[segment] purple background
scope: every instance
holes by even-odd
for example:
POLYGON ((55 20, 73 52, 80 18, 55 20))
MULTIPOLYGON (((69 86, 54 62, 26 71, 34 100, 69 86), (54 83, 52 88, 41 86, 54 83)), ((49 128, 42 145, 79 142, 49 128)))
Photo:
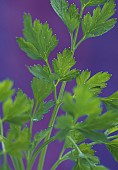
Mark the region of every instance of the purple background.
MULTIPOLYGON (((36 62, 27 57, 19 48, 16 42, 15 37, 22 36, 23 20, 23 16, 22 18, 24 12, 28 12, 32 14, 33 19, 38 18, 43 22, 47 21, 59 40, 59 44, 57 48, 51 53, 50 60, 55 57, 57 52, 62 51, 66 47, 67 49, 70 45, 70 38, 66 28, 62 22, 51 8, 49 0, 0 0, 0 81, 6 78, 10 78, 10 79, 14 80, 14 84, 15 88, 22 88, 28 95, 32 97, 32 92, 30 86, 30 82, 32 79, 32 77, 27 70, 26 65, 32 65, 36 62)), ((75 54, 77 61, 76 67, 82 70, 87 68, 92 71, 92 75, 93 74, 99 71, 107 71, 113 75, 109 83, 107 89, 103 90, 103 95, 105 96, 109 95, 118 89, 118 28, 118 23, 116 27, 106 34, 100 37, 93 39, 86 40, 80 47, 75 54)), ((118 163, 114 161, 112 157, 105 147, 101 145, 102 146, 96 147, 97 153, 95 154, 100 155, 101 163, 108 167, 110 170, 114 170, 118 169, 118 163)), ((58 156, 59 151, 62 145, 57 146, 58 142, 55 142, 55 145, 50 144, 49 150, 46 161, 44 170, 49 170, 52 164, 58 156)), ((45 121, 42 121, 39 125, 35 124, 34 132, 47 127, 48 122, 50 114, 49 116, 45 117, 45 121)), ((72 169, 73 163, 71 162, 65 162, 63 165, 59 166, 58 170, 68 170, 72 169)), ((79 8, 78 0, 69 0, 70 3, 75 2, 79 8)), ((67 85, 67 89, 73 87, 73 83, 67 85)), ((118 13, 116 12, 115 16, 117 17, 118 13)), ((36 162, 34 169, 36 169, 36 162)), ((43 62, 38 61, 42 64, 43 62)))

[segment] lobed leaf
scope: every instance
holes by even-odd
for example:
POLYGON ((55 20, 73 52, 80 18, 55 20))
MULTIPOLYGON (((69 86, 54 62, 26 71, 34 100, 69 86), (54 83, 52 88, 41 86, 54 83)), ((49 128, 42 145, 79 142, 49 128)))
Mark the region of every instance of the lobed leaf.
POLYGON ((30 146, 30 151, 34 152, 34 151, 40 142, 44 139, 45 139, 45 138, 48 134, 49 133, 49 129, 44 129, 46 130, 43 130, 39 132, 36 133, 34 137, 33 141, 30 146))
POLYGON ((57 138, 60 140, 66 139, 65 138, 71 129, 73 125, 73 120, 71 116, 69 115, 65 115, 67 116, 63 116, 57 117, 56 123, 55 127, 59 130, 60 130, 57 134, 57 138))
POLYGON ((118 91, 117 91, 110 96, 105 98, 101 98, 101 100, 105 103, 107 110, 118 110, 118 91))
POLYGON ((57 14, 62 20, 67 27, 71 35, 78 26, 80 22, 80 18, 78 13, 78 9, 77 9, 75 4, 72 4, 69 6, 67 1, 65 0, 51 0, 51 3, 52 7, 57 14))
POLYGON ((106 145, 108 149, 111 153, 115 160, 118 162, 118 139, 114 139, 116 140, 113 140, 107 144, 106 145))
POLYGON ((57 59, 54 59, 52 64, 53 64, 54 73, 56 74, 59 80, 60 81, 64 81, 71 80, 76 77, 78 76, 79 72, 79 71, 75 69, 71 70, 70 70, 75 64, 76 63, 74 58, 72 58, 72 51, 71 53, 70 49, 66 49, 61 53, 63 54, 59 53, 57 56, 57 59))
POLYGON ((36 112, 33 116, 33 121, 38 121, 42 119, 44 114, 48 113, 53 106, 54 106, 55 102, 51 100, 47 102, 42 102, 39 106, 39 107, 36 112))
POLYGON ((104 4, 108 1, 106 0, 80 0, 81 3, 83 7, 84 8, 88 6, 95 6, 104 4))
POLYGON ((94 156, 94 151, 91 147, 91 146, 85 143, 84 143, 80 145, 79 144, 79 148, 81 152, 81 153, 78 154, 76 150, 74 153, 72 153, 70 158, 72 159, 73 157, 75 161, 76 159, 75 163, 75 165, 73 169, 74 170, 79 170, 77 169, 82 170, 89 170, 94 169, 98 164, 99 166, 99 161, 98 157, 94 156))
POLYGON ((69 93, 65 93, 64 98, 64 102, 63 107, 64 111, 68 112, 71 115, 76 119, 74 120, 78 120, 78 118, 84 115, 91 115, 97 113, 101 113, 100 102, 100 100, 96 97, 94 97, 92 93, 89 90, 89 89, 84 86, 82 87, 76 87, 74 90, 74 96, 73 96, 69 93))
POLYGON ((22 92, 22 90, 18 90, 15 100, 13 101, 10 99, 9 99, 3 104, 4 120, 5 121, 18 125, 22 125, 23 123, 28 121, 29 120, 33 105, 33 101, 28 98, 25 93, 22 92))
POLYGON ((16 128, 16 126, 12 126, 12 127, 8 133, 7 134, 7 141, 5 142, 5 146, 7 153, 11 155, 12 156, 18 157, 22 157, 23 155, 23 151, 27 151, 29 149, 30 139, 31 136, 28 128, 27 127, 22 130, 17 126, 16 128))
POLYGON ((12 89, 13 83, 11 80, 5 80, 1 82, 0 83, 0 102, 4 102, 5 101, 9 98, 11 98, 11 97, 14 93, 14 89, 12 89))
POLYGON ((55 35, 52 35, 52 31, 47 23, 43 24, 41 24, 39 20, 36 19, 32 25, 32 18, 30 14, 24 14, 24 27, 23 32, 24 38, 17 38, 17 41, 21 49, 31 58, 35 60, 39 60, 39 59, 47 61, 49 55, 53 49, 57 46, 58 42, 55 35))
POLYGON ((106 82, 110 79, 111 76, 112 75, 106 72, 99 72, 90 78, 91 73, 87 70, 86 71, 82 71, 82 73, 78 76, 76 80, 77 80, 77 85, 80 86, 84 86, 86 85, 90 90, 92 92, 95 94, 100 94, 103 88, 105 88, 107 84, 106 82))
POLYGON ((52 82, 44 81, 46 80, 42 79, 33 78, 33 80, 31 84, 32 89, 33 91, 34 97, 36 104, 37 105, 41 104, 43 101, 45 99, 49 96, 53 89, 53 85, 52 82))
POLYGON ((107 1, 104 5, 102 9, 99 5, 93 12, 93 16, 92 17, 90 13, 87 13, 84 17, 82 21, 82 28, 85 39, 86 38, 94 37, 99 36, 107 32, 113 28, 116 23, 116 19, 114 18, 110 19, 115 12, 115 5, 113 0, 109 0, 111 1, 107 1))
POLYGON ((53 81, 58 79, 59 77, 57 75, 50 73, 47 66, 42 67, 42 66, 38 64, 39 65, 36 65, 28 67, 29 72, 34 76, 37 78, 47 80, 45 81, 53 82, 53 81))

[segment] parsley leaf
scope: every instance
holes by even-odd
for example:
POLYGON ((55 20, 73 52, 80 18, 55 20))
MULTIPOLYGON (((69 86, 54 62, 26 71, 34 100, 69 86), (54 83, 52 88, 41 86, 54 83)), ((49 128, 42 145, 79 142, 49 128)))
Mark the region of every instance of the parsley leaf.
POLYGON ((41 131, 36 133, 34 137, 33 141, 30 146, 30 151, 34 152, 34 151, 40 142, 48 135, 49 131, 49 129, 45 129, 41 131))
POLYGON ((54 10, 57 14, 62 20, 67 27, 71 35, 78 26, 80 21, 80 20, 78 12, 78 9, 77 9, 75 4, 72 4, 69 6, 67 1, 63 0, 57 0, 59 1, 55 0, 51 0, 51 4, 54 10))
POLYGON ((21 130, 21 128, 17 126, 12 126, 10 130, 7 134, 7 139, 5 143, 5 146, 7 153, 13 156, 18 157, 22 157, 23 155, 23 151, 27 151, 29 147, 30 142, 30 138, 31 136, 28 128, 27 127, 21 130))
POLYGON ((18 125, 22 125, 23 123, 28 121, 30 117, 30 114, 32 110, 33 105, 33 101, 29 99, 26 95, 26 94, 23 93, 22 90, 18 90, 17 95, 14 101, 13 101, 10 99, 9 99, 3 104, 4 120, 5 121, 18 125))
POLYGON ((92 6, 101 5, 107 2, 107 0, 80 0, 81 3, 84 8, 88 6, 92 6))
POLYGON ((105 88, 107 84, 106 83, 110 78, 111 76, 112 75, 106 72, 99 72, 90 78, 91 73, 87 70, 86 71, 82 71, 82 72, 77 78, 77 85, 80 86, 85 86, 85 85, 89 87, 87 88, 91 89, 89 90, 95 94, 100 94, 103 88, 105 88))
POLYGON ((60 130, 57 134, 57 138, 60 140, 66 139, 65 138, 71 129, 73 125, 74 122, 73 121, 72 117, 69 115, 63 116, 65 115, 58 117, 57 118, 55 127, 60 130))
POLYGON ((86 115, 89 115, 97 113, 101 113, 100 102, 100 100, 96 97, 94 97, 92 93, 87 89, 89 88, 83 87, 80 88, 78 87, 74 89, 74 96, 73 96, 69 93, 65 93, 64 98, 64 100, 63 109, 74 117, 76 121, 80 116, 86 115))
POLYGON ((85 143, 84 143, 80 145, 79 144, 79 148, 82 153, 77 153, 77 151, 73 152, 72 153, 70 158, 75 158, 73 159, 77 161, 75 161, 75 165, 73 169, 74 170, 79 170, 77 169, 82 170, 89 170, 94 169, 95 166, 99 164, 99 161, 98 157, 94 156, 94 151, 91 147, 91 146, 85 143))
POLYGON ((41 79, 45 79, 46 81, 53 82, 53 81, 58 79, 59 77, 55 74, 50 73, 47 66, 42 67, 42 66, 38 64, 33 66, 28 67, 29 72, 34 76, 37 78, 41 79))
POLYGON ((99 6, 93 11, 93 15, 92 17, 90 13, 89 13, 85 15, 82 21, 82 28, 85 39, 86 38, 94 37, 99 36, 107 32, 111 29, 113 28, 116 23, 116 19, 114 18, 110 19, 110 18, 115 12, 115 5, 113 1, 114 0, 109 0, 111 1, 106 2, 103 7, 102 10, 100 6, 99 6))
POLYGON ((32 26, 32 19, 30 14, 24 14, 24 28, 23 32, 24 38, 17 38, 17 41, 21 49, 31 58, 35 60, 39 60, 39 59, 47 61, 45 60, 47 60, 50 53, 57 45, 58 44, 58 40, 57 40, 55 35, 52 35, 52 31, 49 27, 47 23, 43 24, 41 24, 39 20, 36 19, 32 26))
POLYGON ((115 160, 118 162, 118 139, 114 139, 116 140, 113 140, 107 144, 106 145, 108 149, 111 153, 115 160))
POLYGON ((0 83, 0 102, 4 102, 5 101, 9 98, 14 94, 14 90, 12 89, 13 83, 11 80, 5 80, 1 82, 0 83))
POLYGON ((57 56, 57 59, 54 59, 52 63, 53 63, 53 66, 54 72, 57 76, 59 81, 64 81, 71 80, 78 76, 79 75, 79 71, 75 69, 71 70, 70 70, 75 64, 76 63, 74 58, 72 58, 72 51, 71 53, 70 49, 66 49, 61 53, 63 54, 59 53, 57 56))
POLYGON ((48 113, 53 106, 54 106, 55 102, 51 100, 47 102, 44 102, 40 103, 39 107, 38 107, 36 112, 33 116, 33 121, 38 121, 42 119, 44 114, 48 113))
POLYGON ((113 110, 111 109, 118 110, 118 91, 117 91, 110 96, 105 98, 101 98, 101 99, 105 104, 107 108, 107 110, 113 110))
POLYGON ((36 103, 34 104, 38 105, 45 99, 49 96, 53 89, 53 84, 50 82, 46 81, 43 79, 41 79, 33 78, 33 80, 31 84, 32 90, 33 90, 34 98, 36 103))

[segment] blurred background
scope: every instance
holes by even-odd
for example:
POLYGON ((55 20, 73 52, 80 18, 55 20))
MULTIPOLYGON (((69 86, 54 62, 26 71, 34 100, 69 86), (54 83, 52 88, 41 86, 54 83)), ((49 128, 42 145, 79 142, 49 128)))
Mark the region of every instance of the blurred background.
MULTIPOLYGON (((51 5, 49 0, 0 0, 0 82, 4 79, 8 78, 14 81, 14 87, 23 89, 24 92, 28 94, 28 96, 32 97, 32 93, 30 85, 32 78, 25 65, 32 65, 38 63, 44 64, 43 62, 37 61, 39 62, 33 61, 25 55, 25 53, 20 50, 16 42, 16 37, 22 36, 23 20, 23 13, 28 12, 32 14, 33 19, 38 18, 43 23, 47 21, 52 29, 54 34, 56 34, 58 39, 59 39, 59 43, 55 50, 51 53, 50 57, 50 61, 55 57, 57 52, 62 52, 64 48, 68 48, 70 45, 70 39, 69 34, 66 27, 52 9, 51 5)), ((77 62, 76 67, 81 70, 86 69, 91 69, 92 75, 99 71, 107 71, 113 75, 110 81, 109 81, 107 89, 104 90, 102 95, 107 96, 114 92, 118 89, 118 23, 111 31, 102 36, 95 38, 89 39, 84 42, 80 46, 78 50, 76 51, 75 55, 77 62)), ((98 147, 95 147, 96 151, 96 155, 100 156, 101 163, 106 166, 111 170, 118 170, 118 163, 114 161, 112 157, 105 147, 102 145, 98 147)), ((49 147, 48 152, 46 159, 44 170, 49 170, 54 161, 58 158, 59 151, 62 147, 62 143, 56 142, 54 146, 52 143, 49 147), (57 148, 57 144, 59 145, 57 148)), ((47 127, 50 114, 45 117, 45 121, 43 120, 40 124, 36 124, 34 128, 34 132, 39 131, 39 130, 47 127)), ((58 170, 68 170, 72 169, 73 163, 71 162, 66 162, 59 166, 58 170)), ((79 9, 79 0, 69 0, 69 3, 75 3, 79 9)), ((72 89, 74 82, 67 84, 67 90, 72 89)), ((36 170, 37 160, 33 169, 36 170)), ((118 17, 118 12, 116 12, 115 17, 118 17)), ((116 8, 118 9, 118 2, 116 2, 117 6, 116 8)))

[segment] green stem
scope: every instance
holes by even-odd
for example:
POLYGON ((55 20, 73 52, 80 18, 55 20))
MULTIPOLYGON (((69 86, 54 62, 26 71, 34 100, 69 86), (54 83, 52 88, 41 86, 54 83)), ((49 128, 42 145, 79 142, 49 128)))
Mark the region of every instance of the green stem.
POLYGON ((56 102, 57 100, 57 90, 56 89, 57 85, 55 83, 54 85, 54 98, 56 102))
MULTIPOLYGON (((60 106, 60 104, 56 104, 56 105, 53 112, 49 125, 50 129, 49 133, 46 137, 44 141, 45 142, 50 139, 50 137, 53 127, 57 114, 58 110, 60 106)), ((47 145, 42 151, 40 157, 40 161, 38 165, 38 170, 43 170, 43 167, 46 154, 47 150, 47 146, 48 147, 47 145)))
POLYGON ((13 163, 15 170, 24 170, 25 169, 24 166, 22 158, 17 158, 13 156, 10 156, 11 159, 13 163))
MULTIPOLYGON (((32 136, 33 122, 33 116, 35 113, 37 108, 37 104, 34 103, 34 110, 32 111, 33 113, 31 115, 30 124, 30 128, 29 128, 31 136, 32 136)), ((27 165, 29 163, 30 155, 31 155, 31 151, 29 150, 28 150, 27 159, 27 165)))
POLYGON ((52 170, 56 170, 59 165, 63 162, 69 158, 63 157, 62 159, 58 159, 58 160, 53 166, 51 169, 52 170))
POLYGON ((67 137, 74 146, 75 148, 78 152, 78 153, 82 155, 83 154, 77 145, 74 141, 70 136, 67 136, 67 137))
POLYGON ((65 80, 62 84, 58 98, 58 101, 61 102, 62 102, 64 92, 66 85, 67 82, 65 80))
POLYGON ((76 43, 79 31, 80 27, 80 24, 81 22, 84 9, 84 7, 83 9, 81 5, 80 15, 80 19, 78 27, 76 30, 73 42, 74 42, 73 45, 76 46, 76 43))
MULTIPOLYGON (((31 170, 35 160, 36 160, 36 158, 41 151, 45 146, 49 144, 55 140, 56 140, 56 136, 55 136, 51 138, 42 144, 36 151, 35 153, 34 151, 34 153, 30 160, 28 165, 27 170, 31 170)), ((38 170, 39 170, 39 169, 38 168, 38 170)))
POLYGON ((76 50, 79 46, 86 38, 84 37, 82 37, 80 41, 76 44, 75 49, 76 50))
POLYGON ((61 159, 65 150, 65 146, 64 144, 60 154, 59 159, 61 159))
MULTIPOLYGON (((7 170, 7 158, 5 146, 3 141, 1 142, 2 144, 2 148, 4 155, 4 163, 6 167, 5 167, 7 170)), ((0 126, 1 132, 1 136, 4 136, 3 127, 3 122, 0 118, 0 126)))
MULTIPOLYGON (((57 95, 56 86, 57 86, 53 80, 54 92, 54 98, 56 102, 57 100, 57 95)), ((48 67, 48 69, 50 73, 51 75, 52 73, 52 71, 50 65, 48 61, 48 59, 45 61, 48 67)))

